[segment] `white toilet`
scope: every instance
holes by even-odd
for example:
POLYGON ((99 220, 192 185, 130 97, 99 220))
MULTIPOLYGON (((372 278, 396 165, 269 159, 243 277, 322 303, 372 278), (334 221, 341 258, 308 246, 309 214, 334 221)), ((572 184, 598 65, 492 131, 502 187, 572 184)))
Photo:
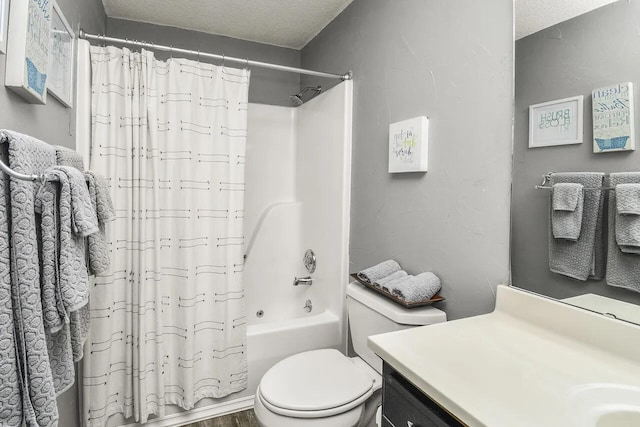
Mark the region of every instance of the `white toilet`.
POLYGON ((293 355, 279 362, 266 372, 257 389, 254 406, 256 416, 260 425, 266 427, 364 427, 375 426, 375 414, 381 402, 382 360, 367 347, 367 336, 419 326, 445 322, 446 314, 432 306, 410 309, 406 309, 356 282, 347 285, 347 306, 350 332, 354 349, 358 356, 350 358, 333 349, 314 350, 293 355))

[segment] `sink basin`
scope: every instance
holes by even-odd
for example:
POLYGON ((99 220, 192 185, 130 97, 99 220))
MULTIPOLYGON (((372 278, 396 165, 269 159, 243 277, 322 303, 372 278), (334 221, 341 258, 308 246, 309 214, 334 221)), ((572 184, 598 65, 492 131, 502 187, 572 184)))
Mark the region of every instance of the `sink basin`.
POLYGON ((569 397, 567 409, 570 413, 570 419, 575 420, 573 426, 578 427, 621 427, 640 426, 640 388, 618 384, 587 384, 572 388, 569 397))
POLYGON ((604 414, 597 419, 595 426, 598 427, 619 427, 640 426, 640 408, 636 407, 627 408, 621 407, 613 410, 604 414))

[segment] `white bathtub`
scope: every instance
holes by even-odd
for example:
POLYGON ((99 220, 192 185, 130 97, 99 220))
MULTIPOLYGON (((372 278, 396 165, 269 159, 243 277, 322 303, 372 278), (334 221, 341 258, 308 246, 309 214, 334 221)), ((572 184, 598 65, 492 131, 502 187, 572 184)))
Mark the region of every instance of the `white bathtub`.
MULTIPOLYGON (((274 364, 287 357, 303 351, 322 348, 331 348, 342 349, 341 327, 338 316, 330 311, 326 311, 304 317, 259 324, 247 325, 247 347, 249 367, 248 385, 246 390, 233 394, 222 399, 204 399, 197 404, 195 408, 189 411, 178 411, 176 407, 167 407, 167 415, 161 418, 149 421, 144 427, 176 427, 251 408, 257 387, 262 377, 274 364)), ((130 424, 120 416, 116 415, 109 420, 108 426, 140 426, 136 423, 130 424)))
POLYGON ((303 351, 324 348, 335 348, 340 349, 342 340, 341 328, 338 316, 329 311, 295 319, 283 320, 275 322, 252 325, 248 325, 248 343, 249 379, 248 390, 253 396, 264 373, 276 363, 284 358, 303 351))

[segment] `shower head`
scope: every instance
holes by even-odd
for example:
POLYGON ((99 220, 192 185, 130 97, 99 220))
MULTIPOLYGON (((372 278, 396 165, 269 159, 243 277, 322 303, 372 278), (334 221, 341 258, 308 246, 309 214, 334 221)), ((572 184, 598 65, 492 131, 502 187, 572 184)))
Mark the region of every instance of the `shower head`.
POLYGON ((289 98, 292 104, 297 107, 298 106, 302 105, 305 101, 303 101, 302 96, 304 94, 308 91, 311 91, 316 92, 307 100, 309 100, 316 96, 322 92, 322 88, 319 84, 317 87, 306 87, 303 89, 297 94, 291 95, 289 98))
POLYGON ((303 100, 301 98, 299 94, 294 94, 296 95, 291 95, 289 98, 292 104, 297 107, 303 104, 303 100))

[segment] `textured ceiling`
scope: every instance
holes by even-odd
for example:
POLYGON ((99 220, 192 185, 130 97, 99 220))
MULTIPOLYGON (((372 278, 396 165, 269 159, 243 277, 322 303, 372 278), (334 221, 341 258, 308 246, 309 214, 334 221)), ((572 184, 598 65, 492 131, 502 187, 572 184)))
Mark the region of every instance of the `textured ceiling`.
POLYGON ((618 0, 515 0, 515 36, 516 40, 539 31, 543 29, 572 18, 618 0))
MULTIPOLYGON (((111 17, 170 26, 296 49, 301 49, 354 0, 103 0, 107 15, 111 17)), ((519 39, 553 25, 618 0, 515 0, 515 36, 519 39)))
POLYGON ((302 48, 354 0, 103 0, 107 15, 111 17, 194 30, 241 39, 297 49, 302 48))

